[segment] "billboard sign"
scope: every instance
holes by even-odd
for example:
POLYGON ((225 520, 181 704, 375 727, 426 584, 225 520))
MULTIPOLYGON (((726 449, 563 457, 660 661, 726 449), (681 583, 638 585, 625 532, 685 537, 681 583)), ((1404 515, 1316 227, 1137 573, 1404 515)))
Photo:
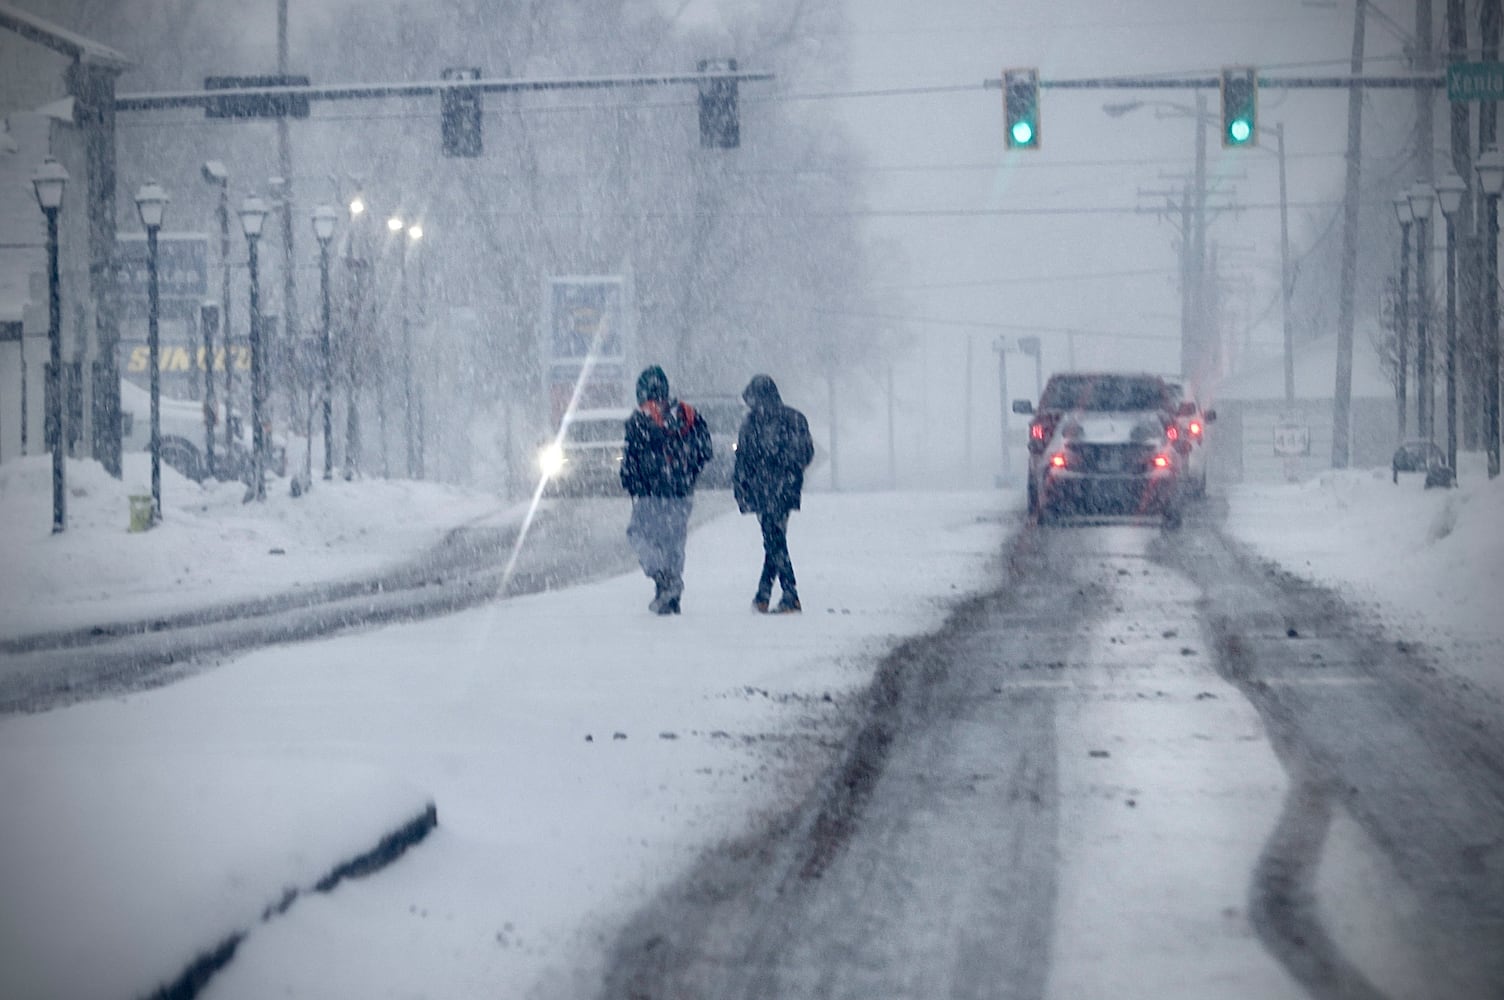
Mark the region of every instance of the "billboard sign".
POLYGON ((546 312, 542 350, 546 392, 554 427, 559 426, 572 401, 578 409, 629 407, 635 402, 631 386, 634 325, 631 320, 630 291, 623 276, 560 276, 547 279, 546 312))
MULTIPOLYGON (((157 271, 160 315, 165 317, 195 314, 208 293, 208 237, 201 233, 158 233, 157 271)), ((147 239, 144 233, 117 235, 113 266, 116 290, 120 304, 128 314, 144 316, 148 313, 149 264, 147 239)))

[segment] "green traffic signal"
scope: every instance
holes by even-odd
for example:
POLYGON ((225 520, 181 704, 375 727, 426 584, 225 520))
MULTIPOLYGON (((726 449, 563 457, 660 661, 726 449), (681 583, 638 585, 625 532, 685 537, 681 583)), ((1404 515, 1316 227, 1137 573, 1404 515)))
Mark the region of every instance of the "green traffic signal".
POLYGON ((1036 69, 1004 70, 1003 78, 1006 146, 1011 149, 1036 149, 1039 145, 1039 75, 1036 69))
POLYGON ((1222 142, 1225 148, 1255 144, 1257 136, 1257 71, 1250 67, 1236 67, 1222 69, 1220 82, 1221 100, 1222 142))

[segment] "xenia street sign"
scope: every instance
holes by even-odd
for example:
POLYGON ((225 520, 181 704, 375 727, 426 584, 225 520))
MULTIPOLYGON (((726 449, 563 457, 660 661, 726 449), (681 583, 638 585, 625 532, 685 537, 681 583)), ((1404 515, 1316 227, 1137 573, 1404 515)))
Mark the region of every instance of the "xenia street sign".
POLYGON ((1449 101, 1474 101, 1487 100, 1491 101, 1504 100, 1504 62, 1469 62, 1452 64, 1448 67, 1446 79, 1449 101))

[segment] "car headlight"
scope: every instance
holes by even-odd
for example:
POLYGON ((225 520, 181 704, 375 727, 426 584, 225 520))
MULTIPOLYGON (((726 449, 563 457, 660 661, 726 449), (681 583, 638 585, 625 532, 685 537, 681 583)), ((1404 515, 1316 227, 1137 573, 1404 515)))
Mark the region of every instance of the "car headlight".
POLYGON ((541 472, 545 478, 551 478, 557 475, 563 470, 565 463, 565 456, 562 447, 556 443, 547 445, 539 451, 538 459, 541 472))

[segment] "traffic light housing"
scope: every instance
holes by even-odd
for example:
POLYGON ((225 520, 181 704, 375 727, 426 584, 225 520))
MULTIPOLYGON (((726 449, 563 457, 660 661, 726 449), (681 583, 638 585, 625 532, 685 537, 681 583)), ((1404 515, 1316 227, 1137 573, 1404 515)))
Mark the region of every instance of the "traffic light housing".
POLYGON ((1222 135, 1222 146, 1230 148, 1257 144, 1257 71, 1251 67, 1223 68, 1221 73, 1222 135))
MULTIPOLYGON (((482 109, 482 92, 475 87, 453 86, 441 90, 441 130, 443 154, 449 157, 478 157, 483 153, 482 109)), ((460 68, 447 68, 442 71, 441 80, 448 81, 480 80, 480 68, 464 67, 460 68)))
MULTIPOLYGON (((739 147, 738 81, 734 79, 713 79, 699 82, 699 119, 700 143, 702 148, 734 149, 739 147)), ((734 72, 738 69, 736 59, 719 60, 699 60, 698 73, 734 72)))
POLYGON ((1040 144, 1040 111, 1039 94, 1040 87, 1038 69, 1024 69, 1004 70, 1003 77, 1005 124, 1005 142, 1008 149, 1037 149, 1040 144))

